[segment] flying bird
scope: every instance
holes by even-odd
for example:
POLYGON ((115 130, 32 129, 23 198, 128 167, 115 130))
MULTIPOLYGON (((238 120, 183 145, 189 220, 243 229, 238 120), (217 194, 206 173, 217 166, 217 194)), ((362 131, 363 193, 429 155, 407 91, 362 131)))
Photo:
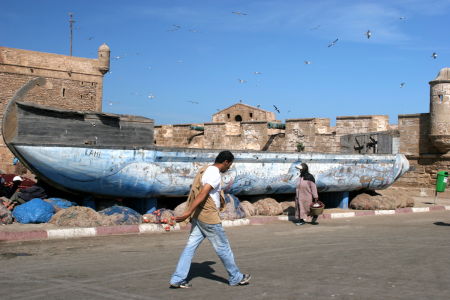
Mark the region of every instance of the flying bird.
POLYGON ((274 109, 279 113, 280 113, 280 111, 277 106, 273 105, 274 109))
POLYGON ((108 101, 108 105, 111 106, 114 104, 120 103, 118 102, 112 101, 108 101))
POLYGON ((242 83, 240 84, 245 83, 248 81, 242 79, 238 79, 239 83, 242 83))
POLYGON ((190 100, 186 101, 189 102, 193 104, 199 104, 199 102, 190 100))
POLYGON ((304 64, 309 65, 311 64, 311 61, 309 61, 306 60, 305 59, 304 64))
POLYGON ((402 16, 398 18, 401 20, 406 20, 406 17, 402 16))
POLYGON ((243 12, 238 11, 234 11, 231 13, 238 15, 244 16, 248 14, 243 12))
POLYGON ((328 47, 332 47, 333 46, 338 42, 338 38, 335 39, 335 40, 328 45, 328 47))
POLYGON ((431 56, 433 59, 436 59, 437 57, 438 56, 436 52, 433 52, 431 56))
POLYGON ((401 82, 403 83, 400 83, 400 88, 403 88, 404 87, 406 83, 405 82, 401 82))
POLYGON ((318 25, 312 28, 309 29, 311 30, 315 30, 319 29, 321 25, 318 25))
POLYGON ((147 96, 148 99, 152 99, 156 98, 156 96, 152 94, 151 94, 147 96))
POLYGON ((179 25, 172 25, 172 28, 167 31, 176 31, 180 29, 182 27, 179 25))
POLYGON ((263 73, 256 71, 252 73, 256 74, 254 75, 261 75, 263 73))
POLYGON ((369 29, 366 33, 367 38, 370 39, 372 34, 370 30, 369 29))

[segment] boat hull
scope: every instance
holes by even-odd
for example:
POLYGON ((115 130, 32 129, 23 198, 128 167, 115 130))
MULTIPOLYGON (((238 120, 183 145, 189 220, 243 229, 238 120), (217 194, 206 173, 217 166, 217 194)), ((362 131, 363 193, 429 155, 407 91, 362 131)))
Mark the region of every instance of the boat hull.
MULTIPOLYGON (((54 185, 79 192, 118 197, 141 198, 148 198, 166 196, 186 196, 198 168, 213 162, 219 150, 175 149, 117 149, 82 147, 22 145, 13 145, 17 153, 33 171, 54 185)), ((361 155, 341 154, 254 152, 236 151, 234 165, 224 176, 223 184, 225 192, 240 195, 273 194, 294 193, 300 170, 294 167, 303 162, 308 164, 311 172, 316 178, 319 192, 351 191, 361 189, 383 189, 388 187, 409 169, 409 164, 404 155, 361 155)))

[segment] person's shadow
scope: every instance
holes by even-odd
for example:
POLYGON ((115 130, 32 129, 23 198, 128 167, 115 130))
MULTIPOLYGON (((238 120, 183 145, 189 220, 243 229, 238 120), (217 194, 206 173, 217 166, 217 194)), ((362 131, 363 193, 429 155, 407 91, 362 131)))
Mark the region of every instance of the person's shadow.
POLYGON ((435 225, 442 226, 450 226, 450 223, 447 223, 439 221, 440 222, 436 222, 432 223, 435 225))
POLYGON ((196 263, 194 261, 191 265, 190 271, 188 276, 187 281, 191 281, 192 279, 197 277, 201 277, 217 281, 228 284, 228 280, 220 276, 213 274, 216 270, 209 266, 217 263, 213 261, 206 261, 201 263, 196 263))

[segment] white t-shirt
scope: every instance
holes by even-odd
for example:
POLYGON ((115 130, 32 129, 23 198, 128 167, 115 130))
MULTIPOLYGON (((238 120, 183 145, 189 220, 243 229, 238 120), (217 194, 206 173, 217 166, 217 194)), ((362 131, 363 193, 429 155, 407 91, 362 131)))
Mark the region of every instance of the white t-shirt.
POLYGON ((201 179, 202 185, 208 184, 212 186, 213 189, 209 192, 209 194, 214 201, 216 205, 217 208, 220 208, 220 200, 221 182, 221 178, 220 171, 217 167, 213 166, 209 166, 205 171, 201 179))

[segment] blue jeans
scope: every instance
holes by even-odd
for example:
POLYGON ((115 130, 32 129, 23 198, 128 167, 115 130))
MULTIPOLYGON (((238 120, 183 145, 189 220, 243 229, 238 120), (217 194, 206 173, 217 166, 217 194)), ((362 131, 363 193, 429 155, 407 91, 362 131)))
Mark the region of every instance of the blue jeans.
POLYGON ((192 260, 196 250, 203 240, 206 238, 210 241, 216 252, 227 270, 229 277, 229 285, 236 285, 243 279, 243 275, 235 263, 233 253, 224 230, 223 229, 222 224, 209 224, 201 222, 196 219, 192 219, 191 223, 192 225, 190 235, 187 244, 182 253, 178 262, 176 269, 171 278, 170 283, 173 284, 178 284, 187 278, 190 268, 192 260))

